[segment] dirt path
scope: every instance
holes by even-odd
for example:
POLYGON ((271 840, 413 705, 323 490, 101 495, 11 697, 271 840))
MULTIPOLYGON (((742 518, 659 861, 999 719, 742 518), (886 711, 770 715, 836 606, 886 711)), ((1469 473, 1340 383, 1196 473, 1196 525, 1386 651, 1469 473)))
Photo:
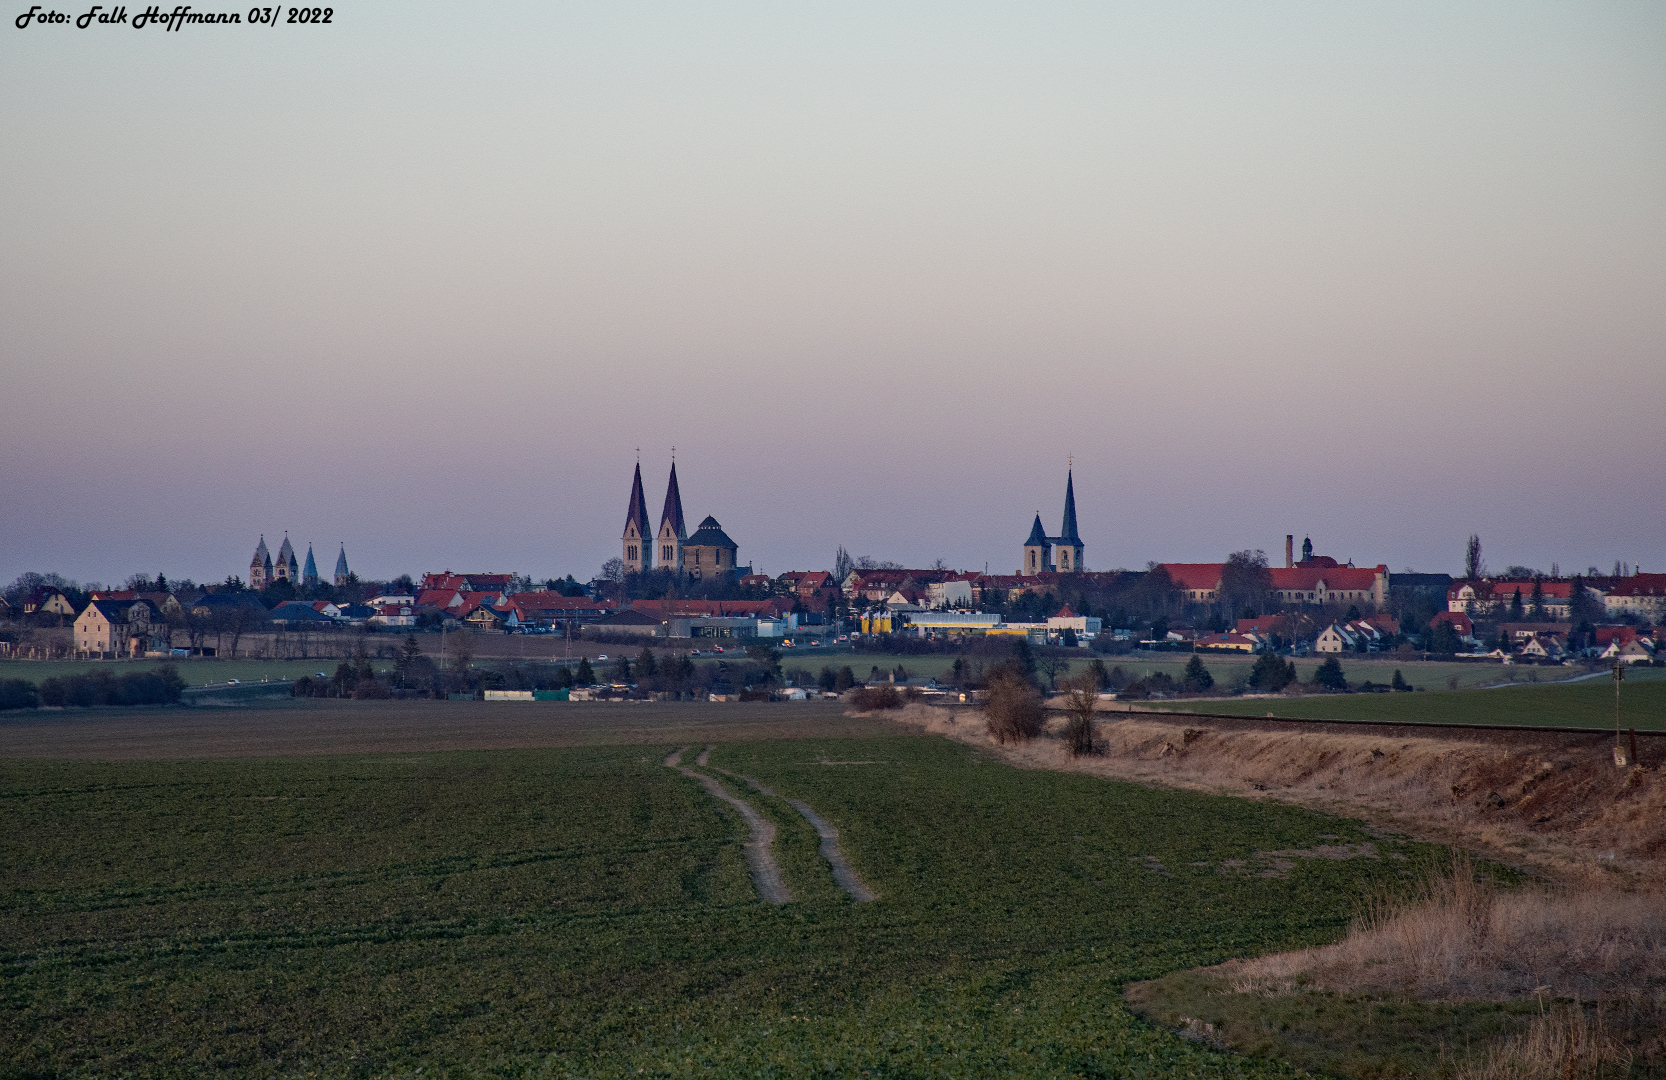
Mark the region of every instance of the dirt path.
MULTIPOLYGON (((830 866, 836 884, 858 903, 871 901, 877 898, 875 893, 865 885, 843 856, 838 844, 838 831, 803 801, 786 799, 789 804, 812 824, 820 838, 819 852, 830 866)), ((767 796, 778 797, 773 791, 765 787, 756 779, 739 775, 718 767, 718 771, 744 782, 751 788, 767 796)), ((711 748, 701 755, 698 764, 706 765, 711 748)))
MULTIPOLYGON (((752 871, 755 885, 760 896, 766 903, 783 904, 791 900, 779 867, 770 851, 775 837, 775 827, 743 799, 731 794, 715 779, 682 765, 681 758, 688 748, 683 746, 664 759, 664 764, 699 782, 713 796, 729 804, 742 816, 750 830, 749 839, 743 843, 743 852, 752 871)), ((706 766, 712 747, 708 746, 697 759, 696 765, 706 766)))

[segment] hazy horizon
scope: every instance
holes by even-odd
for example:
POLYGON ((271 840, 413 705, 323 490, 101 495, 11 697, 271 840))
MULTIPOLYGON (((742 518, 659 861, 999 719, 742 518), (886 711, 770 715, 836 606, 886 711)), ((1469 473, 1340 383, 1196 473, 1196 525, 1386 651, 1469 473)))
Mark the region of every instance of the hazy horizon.
POLYGON ((258 536, 313 545, 326 576, 341 541, 361 577, 461 569, 586 578, 617 553, 637 449, 655 524, 674 445, 689 527, 710 513, 763 571, 831 568, 835 547, 901 563, 1013 572, 1034 513, 1056 532, 1070 458, 1089 569, 1134 568, 1261 547, 1279 565, 1287 532, 1344 561, 1456 573, 1468 534, 1480 534, 1489 565, 1666 569, 1666 301, 1666 8, 1651 4, 1111 5, 496 5, 487 14, 413 2, 394 9, 339 8, 330 27, 0 28, 0 171, 9 197, 0 206, 0 581, 34 569, 114 585, 135 571, 210 581, 245 574, 258 536))

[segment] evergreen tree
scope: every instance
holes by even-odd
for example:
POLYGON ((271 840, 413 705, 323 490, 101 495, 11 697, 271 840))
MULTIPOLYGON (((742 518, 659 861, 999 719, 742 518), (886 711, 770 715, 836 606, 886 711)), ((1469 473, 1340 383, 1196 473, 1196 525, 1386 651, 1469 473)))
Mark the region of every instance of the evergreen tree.
POLYGON ((1395 669, 1391 684, 1392 690, 1396 692, 1408 692, 1413 688, 1406 682, 1400 669, 1395 669))
POLYGON ((1288 665, 1275 653, 1267 652, 1260 655, 1251 669, 1248 683, 1253 687, 1264 692, 1278 693, 1295 680, 1294 668, 1293 664, 1288 665))
POLYGON ((637 673, 639 678, 644 680, 653 678, 657 673, 657 662, 656 658, 650 649, 644 648, 637 658, 637 673))
POLYGON ((1509 610, 1510 621, 1517 622, 1523 621, 1524 613, 1523 600, 1520 588, 1515 589, 1509 610))
POLYGON ((1343 692, 1348 688, 1345 674, 1336 656, 1332 655, 1325 660, 1316 671, 1313 680, 1316 685, 1329 692, 1343 692))
POLYGON ((825 691, 834 691, 836 687, 837 676, 830 666, 824 666, 821 671, 818 681, 818 685, 825 691))
POLYGON ((581 658, 575 677, 575 682, 579 685, 590 685, 596 682, 595 673, 587 658, 581 658))
POLYGON ((1198 656, 1194 654, 1190 659, 1183 672, 1183 682, 1187 692, 1200 693, 1211 689, 1214 684, 1214 679, 1198 656))
POLYGON ((834 690, 841 693, 853 687, 857 682, 851 667, 847 665, 841 668, 836 677, 834 690))

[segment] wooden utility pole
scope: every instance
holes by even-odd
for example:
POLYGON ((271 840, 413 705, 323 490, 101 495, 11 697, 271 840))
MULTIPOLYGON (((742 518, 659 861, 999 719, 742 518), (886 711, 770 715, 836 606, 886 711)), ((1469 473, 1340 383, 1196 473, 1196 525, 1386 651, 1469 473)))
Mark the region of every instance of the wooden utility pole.
POLYGON ((1620 703, 1620 687, 1625 675, 1625 665, 1623 661, 1616 659, 1613 668, 1613 676, 1615 699, 1616 737, 1613 754, 1616 766, 1623 768, 1629 764, 1626 751, 1621 742, 1620 703))

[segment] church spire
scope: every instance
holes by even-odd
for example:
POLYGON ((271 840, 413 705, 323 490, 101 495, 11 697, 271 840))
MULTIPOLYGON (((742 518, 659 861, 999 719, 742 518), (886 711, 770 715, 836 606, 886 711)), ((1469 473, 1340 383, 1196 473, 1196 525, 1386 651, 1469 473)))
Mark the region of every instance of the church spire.
POLYGON ((673 533, 679 540, 688 538, 685 524, 675 463, 673 460, 671 467, 662 516, 660 535, 665 536, 665 528, 668 523, 673 533))
POLYGON ((648 528, 648 518, 639 460, 635 467, 627 514, 627 519, 622 536, 622 558, 626 571, 632 573, 644 572, 652 568, 651 534, 648 528))
POLYGON ((1067 472, 1067 487, 1061 531, 1057 539, 1060 543, 1069 544, 1080 544, 1080 539, 1078 533, 1076 508, 1073 487, 1073 468, 1067 472))
POLYGON ((634 524, 636 530, 635 535, 639 537, 646 532, 648 520, 645 498, 639 462, 635 469, 628 507, 626 527, 627 533, 634 524))

